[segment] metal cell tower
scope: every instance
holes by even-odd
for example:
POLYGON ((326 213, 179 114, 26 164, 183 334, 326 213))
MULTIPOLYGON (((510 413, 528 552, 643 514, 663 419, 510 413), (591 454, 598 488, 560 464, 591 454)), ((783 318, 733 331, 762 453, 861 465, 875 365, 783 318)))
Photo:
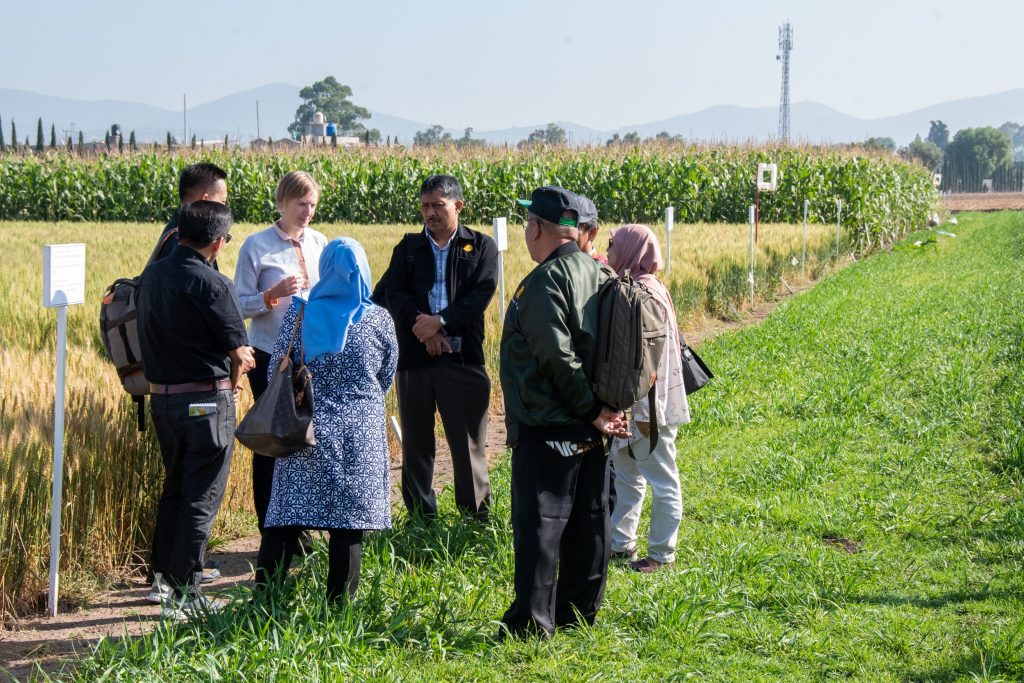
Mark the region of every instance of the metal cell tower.
POLYGON ((777 55, 777 59, 782 61, 782 76, 779 115, 779 139, 781 144, 788 144, 790 137, 790 112, 789 79, 790 52, 793 47, 793 30, 787 21, 779 30, 779 49, 781 53, 777 55))

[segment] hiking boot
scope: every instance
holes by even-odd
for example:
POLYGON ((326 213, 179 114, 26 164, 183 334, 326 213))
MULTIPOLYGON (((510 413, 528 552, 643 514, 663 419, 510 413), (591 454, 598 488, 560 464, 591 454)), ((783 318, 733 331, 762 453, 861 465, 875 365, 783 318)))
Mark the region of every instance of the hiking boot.
POLYGON ((153 604, 161 604, 173 597, 173 590, 169 584, 163 580, 163 574, 157 571, 154 575, 154 579, 149 593, 146 597, 147 601, 153 604))

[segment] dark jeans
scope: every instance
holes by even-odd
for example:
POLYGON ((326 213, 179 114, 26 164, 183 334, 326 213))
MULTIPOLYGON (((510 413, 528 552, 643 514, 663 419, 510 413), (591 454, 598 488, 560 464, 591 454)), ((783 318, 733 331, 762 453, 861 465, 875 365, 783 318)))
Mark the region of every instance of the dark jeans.
MULTIPOLYGON (((252 488, 254 505, 258 520, 258 528, 262 534, 272 489, 275 459, 268 456, 253 453, 252 468, 252 488)), ((271 354, 259 349, 254 349, 255 366, 247 374, 248 380, 254 399, 258 399, 264 392, 268 385, 267 373, 271 354)))
POLYGON ((571 626, 580 620, 593 624, 603 596, 609 556, 608 477, 608 457, 603 444, 581 455, 565 457, 542 442, 521 441, 512 449, 512 521, 515 562, 514 582, 515 598, 502 619, 511 633, 553 633, 556 626, 571 626))
POLYGON ((234 397, 230 390, 211 392, 151 396, 151 413, 165 468, 165 480, 159 505, 155 532, 153 565, 155 571, 160 571, 179 597, 192 590, 196 573, 202 571, 202 563, 211 526, 221 503, 228 478, 236 418, 234 397), (203 403, 216 405, 216 411, 206 415, 189 416, 189 405, 203 403))
MULTIPOLYGON (((340 529, 329 529, 329 565, 327 581, 327 598, 333 601, 346 596, 354 598, 358 585, 361 557, 362 530, 340 529)), ((276 577, 282 580, 298 547, 300 535, 305 531, 303 527, 286 526, 282 527, 266 527, 263 532, 257 560, 256 579, 258 588, 262 589, 276 577)))
POLYGON ((399 412, 402 430, 402 496, 408 510, 417 510, 427 516, 435 516, 437 512, 436 494, 433 489, 433 477, 435 461, 435 406, 440 415, 452 457, 456 505, 462 512, 479 517, 487 517, 490 500, 490 490, 486 453, 487 413, 490 395, 490 381, 483 366, 462 364, 446 354, 434 366, 399 371, 396 378, 399 412))

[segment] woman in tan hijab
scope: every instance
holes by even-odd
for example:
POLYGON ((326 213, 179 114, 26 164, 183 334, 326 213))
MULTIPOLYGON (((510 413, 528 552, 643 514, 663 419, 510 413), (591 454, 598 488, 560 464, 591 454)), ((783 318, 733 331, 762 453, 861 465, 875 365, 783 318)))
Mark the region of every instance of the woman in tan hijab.
POLYGON ((615 473, 616 502, 612 515, 611 549, 614 556, 629 559, 632 570, 647 573, 657 571, 674 563, 677 533, 682 511, 679 474, 676 462, 676 438, 679 426, 691 420, 683 381, 678 326, 671 297, 666 287, 655 275, 664 267, 656 235, 645 225, 629 223, 612 233, 607 253, 609 264, 619 274, 629 270, 634 279, 646 286, 663 306, 667 318, 668 336, 657 374, 657 445, 651 453, 649 437, 651 428, 647 397, 642 398, 632 409, 631 437, 615 438, 611 449, 615 473), (647 557, 636 560, 637 533, 643 501, 649 483, 652 495, 647 557))

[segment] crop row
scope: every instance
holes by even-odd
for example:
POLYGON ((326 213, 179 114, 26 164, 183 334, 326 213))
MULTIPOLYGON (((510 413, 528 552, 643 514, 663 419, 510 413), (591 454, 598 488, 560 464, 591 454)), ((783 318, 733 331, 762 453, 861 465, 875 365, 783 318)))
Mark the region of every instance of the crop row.
MULTIPOLYGON (((825 148, 638 148, 619 153, 604 153, 598 150, 558 150, 493 152, 476 155, 342 152, 336 153, 262 154, 223 152, 201 155, 228 170, 232 210, 237 221, 267 224, 277 217, 272 193, 279 177, 289 170, 302 169, 311 172, 325 188, 318 211, 322 221, 373 224, 415 223, 419 220, 417 194, 419 183, 430 173, 451 173, 461 179, 467 197, 466 222, 480 225, 514 212, 514 198, 525 196, 537 185, 556 184, 585 193, 595 200, 603 222, 657 221, 666 206, 674 206, 678 222, 744 222, 754 198, 754 181, 758 162, 777 162, 780 172, 778 192, 761 196, 761 219, 766 222, 802 221, 804 200, 811 200, 811 222, 835 222, 838 199, 842 201, 842 222, 860 249, 884 246, 924 221, 935 197, 930 174, 921 167, 888 158, 857 155, 825 148)), ((165 220, 177 204, 176 181, 181 168, 201 157, 145 153, 82 159, 63 154, 0 158, 0 219, 147 222, 165 220)))

